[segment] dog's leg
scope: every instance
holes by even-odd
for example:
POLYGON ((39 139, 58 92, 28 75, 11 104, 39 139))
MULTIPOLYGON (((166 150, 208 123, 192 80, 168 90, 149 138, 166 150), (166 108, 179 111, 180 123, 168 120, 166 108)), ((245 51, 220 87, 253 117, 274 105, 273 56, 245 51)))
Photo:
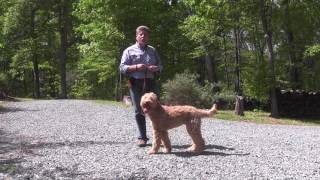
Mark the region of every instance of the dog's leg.
POLYGON ((189 135, 190 135, 193 142, 191 146, 187 149, 191 152, 196 153, 201 153, 203 151, 205 144, 204 140, 201 133, 201 119, 196 119, 191 121, 186 124, 186 128, 189 135))
POLYGON ((153 138, 152 147, 148 152, 148 154, 153 154, 157 153, 160 147, 161 143, 161 133, 158 131, 153 129, 153 138))
POLYGON ((168 135, 168 131, 163 131, 163 133, 161 133, 162 144, 164 145, 165 149, 164 153, 165 152, 166 153, 170 153, 171 151, 171 143, 168 135))

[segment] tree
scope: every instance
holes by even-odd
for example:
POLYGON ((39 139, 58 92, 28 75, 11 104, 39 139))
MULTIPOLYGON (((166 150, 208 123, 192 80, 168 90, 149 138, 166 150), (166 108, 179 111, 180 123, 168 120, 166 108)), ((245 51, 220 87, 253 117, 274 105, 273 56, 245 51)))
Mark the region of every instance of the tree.
POLYGON ((193 41, 197 47, 193 52, 193 55, 195 58, 204 57, 204 59, 207 75, 207 79, 212 83, 218 82, 217 71, 216 67, 217 65, 215 54, 218 54, 214 51, 219 49, 219 45, 222 44, 222 39, 220 36, 221 30, 224 29, 223 24, 219 24, 224 20, 221 20, 221 14, 224 11, 220 9, 221 4, 217 1, 205 1, 201 3, 197 1, 189 0, 183 2, 188 9, 188 15, 185 19, 183 23, 180 27, 184 33, 185 37, 186 37, 193 41))
POLYGON ((287 36, 288 52, 288 56, 290 64, 290 68, 289 66, 290 72, 290 76, 289 74, 291 84, 293 89, 301 88, 301 86, 299 80, 299 75, 297 65, 297 63, 294 40, 294 36, 292 28, 292 21, 290 4, 290 0, 285 0, 283 1, 284 11, 284 18, 285 18, 284 22, 285 26, 284 28, 287 36))
POLYGON ((65 0, 60 0, 60 2, 58 6, 58 23, 60 38, 60 48, 59 52, 60 66, 61 89, 61 93, 60 98, 64 98, 63 99, 67 98, 67 91, 66 70, 66 66, 68 57, 67 53, 69 46, 68 36, 69 36, 71 29, 71 19, 72 5, 71 1, 65 0))
POLYGON ((38 51, 37 43, 35 21, 36 12, 38 7, 37 6, 36 1, 28 0, 30 1, 15 1, 9 8, 8 14, 6 16, 4 27, 4 31, 8 39, 11 39, 12 44, 8 44, 8 46, 16 46, 18 50, 16 52, 13 56, 13 64, 17 64, 22 72, 16 71, 12 72, 16 75, 21 75, 29 69, 29 64, 32 63, 33 81, 33 96, 39 99, 40 95, 39 75, 37 49, 38 51), (31 17, 29 18, 21 18, 23 17, 31 17), (20 67, 22 63, 24 66, 20 67))
POLYGON ((265 0, 260 0, 259 3, 260 16, 263 28, 263 30, 265 34, 266 42, 268 49, 268 60, 269 64, 268 68, 268 72, 270 84, 270 91, 271 111, 271 117, 275 117, 275 118, 279 116, 276 92, 276 83, 275 79, 274 62, 274 54, 272 40, 272 35, 273 33, 271 25, 272 11, 272 9, 273 1, 265 0))

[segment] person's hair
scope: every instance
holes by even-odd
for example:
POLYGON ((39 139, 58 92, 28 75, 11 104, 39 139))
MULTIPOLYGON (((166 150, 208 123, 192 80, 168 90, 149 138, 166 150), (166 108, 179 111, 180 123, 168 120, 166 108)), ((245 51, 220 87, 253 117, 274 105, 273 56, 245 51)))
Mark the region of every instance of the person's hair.
POLYGON ((136 29, 136 34, 141 31, 142 31, 142 30, 147 32, 150 33, 150 31, 151 31, 149 27, 142 25, 140 27, 139 25, 136 29))

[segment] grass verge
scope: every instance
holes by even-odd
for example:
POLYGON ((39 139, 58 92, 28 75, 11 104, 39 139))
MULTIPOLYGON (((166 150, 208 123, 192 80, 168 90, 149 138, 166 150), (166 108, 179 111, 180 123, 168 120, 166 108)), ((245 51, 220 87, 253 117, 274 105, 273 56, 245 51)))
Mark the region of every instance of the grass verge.
MULTIPOLYGON (((239 121, 256 123, 261 124, 272 124, 293 125, 320 125, 320 119, 295 118, 273 118, 269 116, 270 114, 269 112, 257 111, 244 111, 245 115, 241 116, 235 115, 233 110, 219 110, 217 115, 216 113, 215 118, 223 120, 239 121)), ((91 101, 100 104, 106 104, 124 107, 129 107, 124 104, 125 103, 115 101, 107 100, 89 100, 91 101)), ((34 100, 31 98, 17 98, 18 100, 23 101, 27 101, 34 100)), ((4 108, 0 100, 0 113, 4 108)))
POLYGON ((239 121, 250 122, 261 124, 273 124, 294 125, 320 125, 320 119, 298 119, 292 118, 273 118, 269 116, 270 114, 269 112, 257 111, 244 111, 245 115, 243 116, 239 116, 234 114, 234 111, 230 110, 220 110, 215 116, 215 118, 225 120, 239 121))

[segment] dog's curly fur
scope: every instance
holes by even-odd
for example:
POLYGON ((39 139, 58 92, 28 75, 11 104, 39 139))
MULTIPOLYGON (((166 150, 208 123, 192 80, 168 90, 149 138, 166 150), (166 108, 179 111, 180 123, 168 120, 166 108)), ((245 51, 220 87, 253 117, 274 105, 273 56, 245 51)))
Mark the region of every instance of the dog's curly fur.
POLYGON ((152 147, 148 153, 153 154, 157 153, 160 147, 162 142, 165 148, 165 153, 171 153, 171 145, 170 140, 168 136, 168 130, 185 124, 188 133, 191 137, 192 141, 192 145, 188 150, 194 153, 201 153, 204 149, 205 143, 201 133, 201 118, 210 116, 217 113, 217 108, 216 104, 209 110, 198 109, 192 106, 169 106, 161 105, 155 93, 147 93, 142 96, 140 104, 142 109, 144 113, 148 115, 152 123, 153 133, 153 138, 152 147))

